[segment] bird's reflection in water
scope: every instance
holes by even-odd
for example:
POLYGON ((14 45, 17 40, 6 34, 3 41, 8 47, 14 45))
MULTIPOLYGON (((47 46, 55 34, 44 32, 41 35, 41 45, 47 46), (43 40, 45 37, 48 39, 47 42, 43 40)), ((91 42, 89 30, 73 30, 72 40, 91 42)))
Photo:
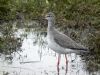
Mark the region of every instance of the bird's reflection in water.
MULTIPOLYGON (((57 75, 79 75, 79 69, 78 68, 80 67, 80 63, 78 64, 79 63, 75 60, 77 60, 77 56, 75 55, 73 55, 73 56, 69 62, 68 63, 67 58, 65 54, 65 59, 66 65, 64 67, 60 68, 59 67, 58 65, 57 68, 57 75), (62 69, 65 71, 64 74, 61 73, 62 69)), ((71 58, 71 55, 70 56, 71 58)), ((81 66, 82 66, 82 65, 81 64, 81 66)))
MULTIPOLYGON (((68 64, 66 64, 65 69, 65 75, 67 75, 68 68, 68 64)), ((58 65, 57 68, 57 75, 60 75, 60 69, 58 65)), ((64 67, 61 68, 64 69, 64 67)))
MULTIPOLYGON (((66 55, 65 56, 66 60, 65 63, 66 61, 65 70, 65 75, 67 75, 68 67, 68 63, 66 55)), ((58 64, 57 67, 57 75, 60 75, 60 69, 58 64)), ((64 69, 64 67, 61 68, 64 69)))

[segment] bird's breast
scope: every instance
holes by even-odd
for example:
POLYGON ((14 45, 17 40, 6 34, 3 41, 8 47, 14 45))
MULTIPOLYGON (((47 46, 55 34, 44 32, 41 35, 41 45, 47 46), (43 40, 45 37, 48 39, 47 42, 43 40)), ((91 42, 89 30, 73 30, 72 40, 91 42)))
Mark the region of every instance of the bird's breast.
POLYGON ((63 48, 56 43, 53 38, 53 37, 48 35, 47 37, 48 47, 54 51, 58 53, 63 53, 64 52, 64 48, 63 48))

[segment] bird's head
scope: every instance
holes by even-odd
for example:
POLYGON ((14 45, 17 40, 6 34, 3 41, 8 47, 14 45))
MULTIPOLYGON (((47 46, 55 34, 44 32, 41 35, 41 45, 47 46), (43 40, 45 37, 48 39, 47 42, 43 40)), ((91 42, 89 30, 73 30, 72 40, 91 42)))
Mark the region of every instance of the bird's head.
POLYGON ((50 12, 46 14, 45 19, 48 19, 46 20, 51 21, 55 19, 55 17, 54 13, 50 12))

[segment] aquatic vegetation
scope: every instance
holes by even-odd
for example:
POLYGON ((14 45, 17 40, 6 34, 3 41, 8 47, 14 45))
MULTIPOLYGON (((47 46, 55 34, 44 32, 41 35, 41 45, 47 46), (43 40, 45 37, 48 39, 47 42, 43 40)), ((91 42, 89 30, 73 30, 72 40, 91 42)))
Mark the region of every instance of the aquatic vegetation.
MULTIPOLYGON (((48 13, 46 12, 50 11, 54 12, 57 17, 56 20, 56 28, 60 28, 59 30, 63 31, 63 32, 69 36, 74 40, 78 42, 80 42, 84 45, 89 48, 90 52, 90 56, 89 57, 90 61, 94 62, 96 64, 100 64, 100 0, 58 0, 60 1, 54 0, 1 0, 0 3, 0 30, 1 34, 0 39, 0 53, 9 54, 14 52, 15 51, 19 50, 19 49, 21 46, 21 39, 19 38, 14 37, 14 33, 13 26, 12 24, 9 24, 10 21, 19 21, 19 24, 15 27, 19 28, 18 27, 20 28, 26 27, 26 31, 33 28, 35 32, 36 31, 39 32, 39 31, 42 33, 40 33, 38 37, 40 37, 40 34, 43 35, 43 33, 46 37, 46 30, 47 24, 45 20, 43 20, 45 13, 48 13), (27 21, 28 20, 33 20, 39 23, 38 24, 38 25, 36 24, 28 26, 28 24, 23 25, 23 26, 21 25, 23 21, 27 21), (6 22, 6 23, 8 22, 8 24, 4 25, 1 24, 6 22), (40 31, 44 31, 42 32, 40 31)), ((42 44, 44 43, 42 40, 42 44)))
POLYGON ((10 54, 14 52, 19 51, 21 46, 21 42, 22 42, 20 38, 15 37, 14 32, 13 25, 10 23, 6 23, 0 26, 1 35, 0 36, 0 53, 6 54, 10 54))

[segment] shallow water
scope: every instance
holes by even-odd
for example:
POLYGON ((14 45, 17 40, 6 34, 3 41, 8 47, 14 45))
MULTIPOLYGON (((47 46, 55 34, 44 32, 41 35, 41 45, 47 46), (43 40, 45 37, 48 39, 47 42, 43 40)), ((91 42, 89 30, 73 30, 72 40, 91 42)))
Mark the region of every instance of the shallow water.
MULTIPOLYGON (((58 56, 55 52, 50 49, 48 49, 48 47, 45 43, 45 47, 38 43, 34 44, 36 40, 37 37, 36 37, 35 33, 32 32, 28 33, 27 39, 25 36, 22 43, 22 48, 21 46, 22 51, 20 51, 13 53, 10 57, 9 55, 5 55, 1 54, 0 59, 0 75, 100 75, 100 71, 89 73, 87 69, 86 71, 86 63, 81 58, 79 55, 71 54, 69 54, 67 55, 68 59, 68 67, 66 67, 65 59, 64 55, 60 55, 62 56, 61 59, 60 65, 59 67, 60 71, 58 73, 57 69, 57 65, 56 67, 57 62, 57 58, 58 56), (9 58, 12 58, 10 61, 9 58)), ((24 30, 20 30, 16 33, 17 35, 15 36, 20 37, 20 34, 24 33, 22 31, 24 30)), ((46 43, 46 38, 43 36, 39 38, 42 40, 43 39, 46 43)))

